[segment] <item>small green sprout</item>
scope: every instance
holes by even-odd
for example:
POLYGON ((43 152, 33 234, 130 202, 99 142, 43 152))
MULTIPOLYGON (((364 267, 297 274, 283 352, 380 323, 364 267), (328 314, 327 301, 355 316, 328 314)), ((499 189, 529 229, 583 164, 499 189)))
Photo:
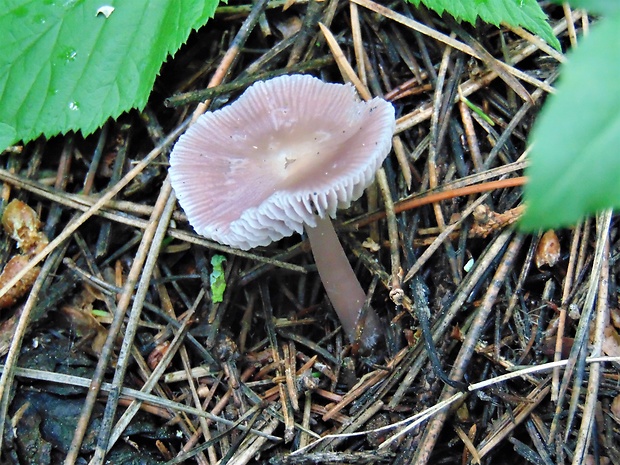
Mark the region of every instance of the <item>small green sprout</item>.
POLYGON ((96 309, 93 309, 91 312, 94 317, 102 318, 106 318, 111 317, 110 313, 108 311, 96 309))
POLYGON ((463 102, 473 111, 477 114, 489 124, 492 126, 496 126, 494 122, 483 110, 468 99, 465 97, 461 95, 460 97, 463 102))
POLYGON ((213 270, 210 275, 210 283, 212 295, 212 303, 219 303, 223 301, 223 297, 226 287, 225 275, 223 266, 223 262, 226 261, 226 257, 222 255, 214 255, 211 260, 211 265, 213 266, 213 270))

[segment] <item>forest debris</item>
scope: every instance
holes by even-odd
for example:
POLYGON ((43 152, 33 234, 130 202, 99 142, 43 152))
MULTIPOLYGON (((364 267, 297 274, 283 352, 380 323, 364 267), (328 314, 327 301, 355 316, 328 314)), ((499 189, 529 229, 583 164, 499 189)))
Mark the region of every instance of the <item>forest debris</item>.
POLYGON ((39 230, 41 226, 37 213, 30 207, 20 200, 14 199, 6 207, 2 217, 2 224, 5 230, 17 243, 18 248, 22 250, 23 254, 32 257, 42 250, 48 245, 49 241, 45 234, 39 230))
POLYGON ((471 228, 470 235, 485 238, 492 233, 511 225, 517 221, 520 218, 524 211, 524 207, 521 205, 502 213, 498 213, 492 210, 486 205, 479 205, 473 213, 475 221, 471 228))
MULTIPOLYGON (((0 288, 4 286, 27 266, 30 259, 47 246, 49 242, 48 238, 43 232, 39 231, 41 224, 35 211, 22 201, 14 199, 6 207, 2 217, 2 224, 5 230, 16 242, 22 253, 11 258, 5 266, 0 276, 0 288)), ((22 297, 28 293, 39 274, 41 267, 34 267, 15 285, 5 294, 0 299, 0 309, 11 307, 22 297)))
POLYGON ((536 267, 539 269, 544 266, 553 267, 558 261, 560 257, 561 249, 560 243, 557 235, 554 230, 547 230, 541 238, 536 251, 535 260, 536 267))
POLYGON ((602 348, 603 353, 609 356, 615 357, 620 356, 620 336, 616 330, 613 326, 607 326, 604 331, 604 338, 602 348))
POLYGON ((616 395, 618 396, 615 396, 611 404, 610 408, 610 412, 615 421, 620 424, 620 395, 616 395))
POLYGON ((91 353, 98 355, 100 354, 107 337, 107 331, 92 313, 92 303, 81 306, 73 303, 71 304, 63 305, 60 310, 70 323, 72 328, 78 336, 82 338, 78 344, 77 343, 74 349, 82 347, 87 347, 91 353), (86 345, 90 342, 90 346, 86 345))
MULTIPOLYGON (((16 304, 18 300, 28 293, 38 276, 40 271, 40 267, 33 267, 24 277, 3 296, 0 299, 0 309, 9 308, 16 304)), ((0 275, 0 287, 2 287, 14 276, 24 268, 29 261, 28 257, 24 255, 17 255, 10 259, 0 275)))
POLYGON ((167 352, 168 352, 170 345, 170 341, 165 341, 162 343, 157 345, 149 354, 147 360, 147 364, 151 370, 154 370, 167 352))

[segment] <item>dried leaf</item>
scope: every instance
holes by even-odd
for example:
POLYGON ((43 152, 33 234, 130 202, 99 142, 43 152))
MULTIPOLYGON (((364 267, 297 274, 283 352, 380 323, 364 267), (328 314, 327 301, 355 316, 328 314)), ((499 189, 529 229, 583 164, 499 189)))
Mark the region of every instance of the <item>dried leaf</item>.
POLYGON ((615 357, 620 356, 620 336, 616 330, 613 326, 607 326, 604 331, 604 338, 602 348, 603 353, 609 356, 615 357))
POLYGON ((617 395, 613 400, 610 407, 610 411, 614 418, 616 422, 620 423, 620 395, 617 395))
POLYGON ((560 257, 561 249, 559 240, 554 230, 549 230, 543 234, 537 248, 535 258, 535 263, 538 269, 544 266, 553 267, 558 261, 560 257))

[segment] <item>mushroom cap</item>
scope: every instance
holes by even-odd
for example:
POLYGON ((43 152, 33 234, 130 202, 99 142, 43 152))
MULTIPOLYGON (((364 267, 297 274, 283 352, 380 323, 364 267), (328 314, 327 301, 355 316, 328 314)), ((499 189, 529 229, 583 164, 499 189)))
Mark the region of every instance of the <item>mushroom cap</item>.
POLYGON ((176 143, 170 157, 171 182, 181 206, 197 233, 215 241, 245 250, 270 243, 303 230, 304 224, 315 226, 315 216, 334 216, 338 208, 344 208, 361 196, 391 149, 395 120, 394 107, 379 97, 367 102, 360 101, 352 85, 327 83, 308 75, 288 75, 253 84, 233 103, 219 110, 203 114, 176 143))

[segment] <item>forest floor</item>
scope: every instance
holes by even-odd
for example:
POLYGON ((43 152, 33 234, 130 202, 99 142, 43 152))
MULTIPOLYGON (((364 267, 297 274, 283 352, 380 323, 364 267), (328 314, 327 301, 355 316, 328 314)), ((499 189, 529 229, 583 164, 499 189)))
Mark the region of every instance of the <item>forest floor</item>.
MULTIPOLYGON (((524 236, 513 227, 521 214, 528 132, 558 74, 561 55, 523 31, 479 23, 476 28, 398 1, 386 7, 370 1, 274 2, 221 6, 213 19, 164 65, 146 110, 123 115, 88 138, 73 134, 31 143, 2 159, 3 199, 18 197, 37 213, 20 204, 14 215, 39 215, 42 224, 30 223, 37 240, 65 238, 47 259, 26 298, 5 302, 0 347, 4 355, 21 340, 4 427, 2 464, 90 463, 133 464, 293 464, 620 463, 619 436, 620 385, 617 366, 590 364, 588 346, 595 321, 604 321, 607 353, 618 355, 620 322, 615 286, 618 252, 616 230, 590 219, 573 228, 524 236), (396 135, 381 177, 351 208, 338 214, 337 232, 383 326, 382 340, 370 353, 347 341, 323 289, 306 242, 299 234, 245 253, 196 236, 176 202, 167 179, 168 153, 192 112, 223 107, 254 82, 282 74, 309 73, 329 82, 351 81, 354 72, 360 89, 390 101, 397 111, 396 135), (210 277, 214 255, 224 255, 224 301, 213 303, 210 277), (95 204, 95 214, 70 235, 65 228, 95 204), (421 322, 428 318, 433 344, 425 343, 421 322), (119 194, 105 204, 98 199, 113 189, 119 194), (440 378, 442 374, 464 384, 451 387, 440 378)), ((551 25, 565 50, 571 47, 569 30, 580 32, 588 17, 546 4, 551 25)), ((0 255, 4 261, 17 252, 12 239, 4 235, 0 255)))

